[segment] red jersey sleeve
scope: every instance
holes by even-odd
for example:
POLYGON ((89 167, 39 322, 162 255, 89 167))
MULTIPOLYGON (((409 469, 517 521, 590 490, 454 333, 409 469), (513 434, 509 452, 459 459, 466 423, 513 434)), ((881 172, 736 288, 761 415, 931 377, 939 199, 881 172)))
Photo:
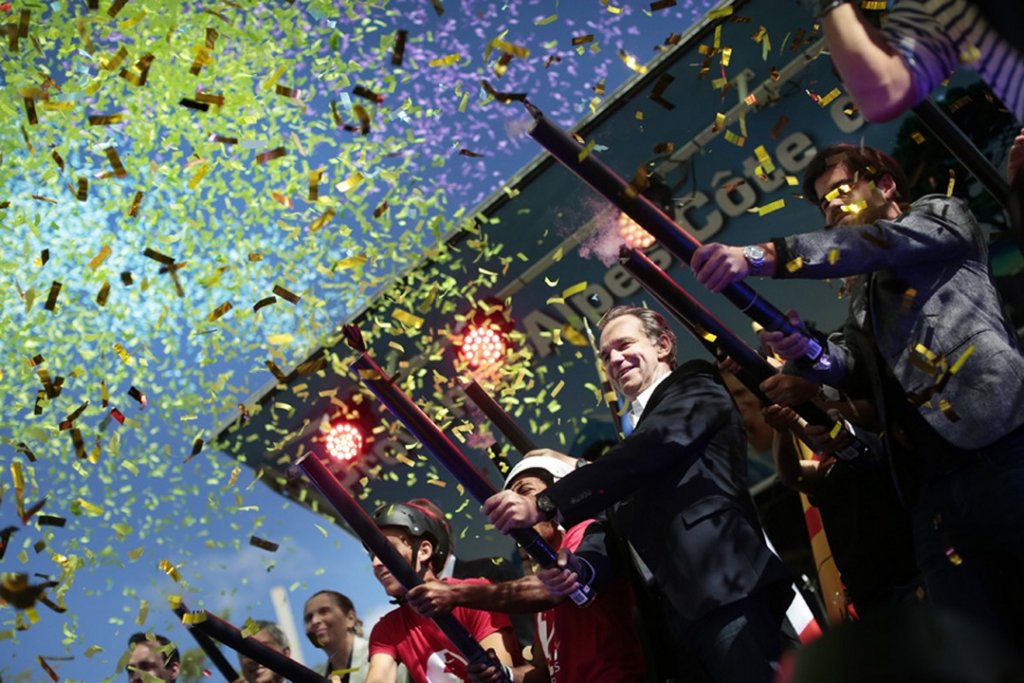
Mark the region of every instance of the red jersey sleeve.
POLYGON ((404 635, 396 632, 396 620, 390 618, 394 613, 388 613, 377 622, 371 631, 369 642, 369 654, 371 658, 376 654, 387 654, 397 661, 399 660, 396 644, 404 635))

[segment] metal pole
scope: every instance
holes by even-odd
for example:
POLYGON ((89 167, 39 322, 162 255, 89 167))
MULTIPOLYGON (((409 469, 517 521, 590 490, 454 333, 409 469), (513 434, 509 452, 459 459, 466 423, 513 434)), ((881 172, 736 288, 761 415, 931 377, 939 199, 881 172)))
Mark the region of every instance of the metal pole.
MULTIPOLYGON (((243 637, 239 629, 206 610, 201 610, 205 618, 190 625, 190 631, 198 637, 200 633, 208 639, 213 638, 241 654, 257 662, 294 683, 329 683, 327 679, 319 674, 296 662, 281 652, 251 638, 243 637)), ((181 616, 188 611, 183 604, 174 610, 181 616)), ((237 680, 237 674, 230 680, 237 680)))

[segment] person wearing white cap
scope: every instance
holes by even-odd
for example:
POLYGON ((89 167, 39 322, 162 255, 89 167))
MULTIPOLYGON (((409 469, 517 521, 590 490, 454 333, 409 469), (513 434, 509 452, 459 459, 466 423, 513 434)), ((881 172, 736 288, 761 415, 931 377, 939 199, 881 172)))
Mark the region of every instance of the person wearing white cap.
MULTIPOLYGON (((632 592, 624 579, 616 579, 605 585, 596 584, 597 595, 585 609, 580 609, 560 596, 551 595, 536 574, 512 581, 495 584, 448 584, 431 581, 415 588, 407 594, 408 604, 425 616, 445 613, 457 606, 491 611, 536 612, 537 635, 533 648, 533 662, 513 669, 512 678, 517 682, 552 681, 556 683, 599 681, 610 683, 633 683, 644 679, 644 658, 640 643, 632 627, 632 592)), ((576 468, 573 461, 554 456, 540 455, 524 458, 511 469, 504 487, 525 496, 536 496, 576 468)), ((589 531, 598 533, 589 540, 601 539, 600 523, 587 519, 566 530, 549 520, 533 527, 552 548, 575 551, 589 531)), ((473 681, 497 680, 497 670, 490 666, 482 671, 469 671, 473 681)), ((608 552, 595 554, 594 562, 607 562, 608 552)), ((545 570, 557 577, 562 570, 545 570)), ((599 573, 610 576, 616 572, 604 571, 599 573)))

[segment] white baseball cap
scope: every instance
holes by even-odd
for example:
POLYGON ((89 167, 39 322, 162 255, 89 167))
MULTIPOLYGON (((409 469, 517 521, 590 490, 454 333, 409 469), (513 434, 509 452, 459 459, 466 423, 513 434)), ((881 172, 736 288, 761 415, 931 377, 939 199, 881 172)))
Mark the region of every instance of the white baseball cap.
POLYGON ((556 482, 574 470, 575 466, 560 459, 552 456, 539 455, 524 458, 511 468, 505 480, 504 488, 508 488, 511 482, 522 473, 534 469, 539 469, 548 472, 556 482))

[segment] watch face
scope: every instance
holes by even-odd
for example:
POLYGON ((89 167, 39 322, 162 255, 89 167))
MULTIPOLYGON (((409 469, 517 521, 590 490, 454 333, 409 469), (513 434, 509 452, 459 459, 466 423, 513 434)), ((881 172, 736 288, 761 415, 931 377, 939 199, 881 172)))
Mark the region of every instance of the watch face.
POLYGON ((758 246, 748 246, 744 248, 744 256, 751 261, 759 262, 763 260, 765 256, 765 253, 764 249, 758 246))

